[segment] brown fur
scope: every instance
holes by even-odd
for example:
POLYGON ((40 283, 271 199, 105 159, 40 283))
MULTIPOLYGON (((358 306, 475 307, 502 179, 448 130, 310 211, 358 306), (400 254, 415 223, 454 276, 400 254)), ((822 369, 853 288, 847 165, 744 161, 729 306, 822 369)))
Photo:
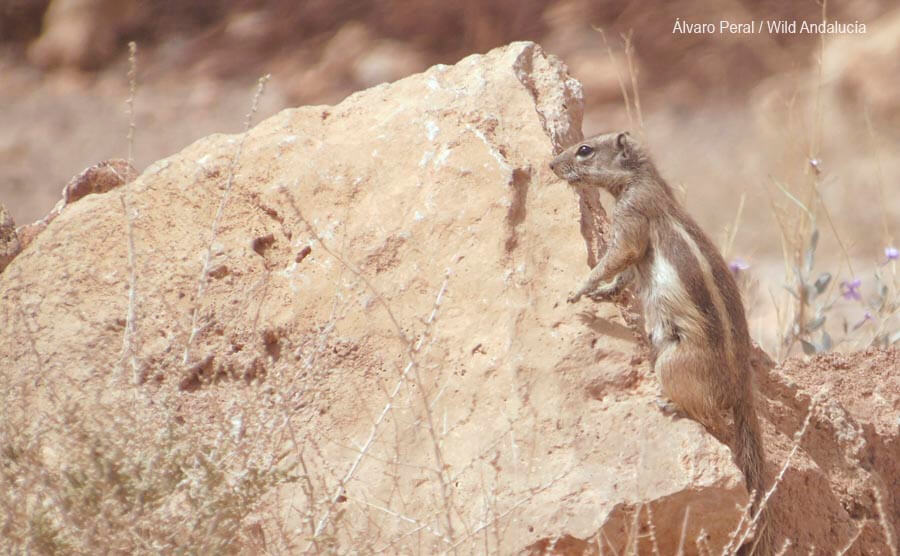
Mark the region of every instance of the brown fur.
MULTIPOLYGON (((641 300, 651 347, 651 360, 662 386, 663 394, 688 415, 714 432, 721 431, 721 410, 731 410, 735 422, 734 449, 736 460, 746 479, 748 490, 756 492, 752 507, 755 513, 764 490, 764 450, 754 404, 750 340, 744 310, 736 283, 717 249, 675 198, 668 184, 661 178, 645 150, 628 133, 610 133, 589 138, 560 153, 550 164, 555 174, 578 187, 602 187, 615 197, 611 238, 607 249, 582 287, 567 299, 572 304, 585 295, 595 300, 607 300, 629 283, 641 300)), ((773 536, 762 515, 759 522, 755 554, 770 554, 773 536)))

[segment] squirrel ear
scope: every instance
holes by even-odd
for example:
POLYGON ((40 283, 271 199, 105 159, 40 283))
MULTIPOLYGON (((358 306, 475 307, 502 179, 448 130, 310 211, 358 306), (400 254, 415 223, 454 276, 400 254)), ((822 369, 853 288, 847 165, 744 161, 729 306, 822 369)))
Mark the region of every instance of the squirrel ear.
POLYGON ((616 138, 616 146, 619 151, 626 157, 630 156, 631 152, 630 135, 627 131, 618 134, 616 138))

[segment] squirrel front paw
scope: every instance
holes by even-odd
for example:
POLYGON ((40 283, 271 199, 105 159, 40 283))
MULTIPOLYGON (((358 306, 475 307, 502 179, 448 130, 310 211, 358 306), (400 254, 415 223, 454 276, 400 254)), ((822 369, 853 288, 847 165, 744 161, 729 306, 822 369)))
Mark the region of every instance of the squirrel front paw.
POLYGON ((575 292, 569 295, 567 299, 568 303, 575 303, 585 296, 596 302, 608 301, 618 291, 615 285, 593 285, 588 283, 575 292))
POLYGON ((592 300, 596 302, 608 301, 611 297, 617 293, 615 289, 602 287, 594 290, 585 294, 592 300))

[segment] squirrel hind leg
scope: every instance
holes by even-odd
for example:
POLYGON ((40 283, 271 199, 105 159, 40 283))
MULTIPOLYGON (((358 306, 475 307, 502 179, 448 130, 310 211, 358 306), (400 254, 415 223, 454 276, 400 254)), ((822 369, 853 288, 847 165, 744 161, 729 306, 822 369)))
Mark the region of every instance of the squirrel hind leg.
POLYGON ((704 355, 698 350, 692 350, 680 343, 668 343, 656 352, 654 367, 662 387, 662 394, 672 402, 689 417, 705 426, 715 436, 724 431, 722 416, 723 403, 719 400, 714 387, 709 380, 718 364, 709 357, 704 355))

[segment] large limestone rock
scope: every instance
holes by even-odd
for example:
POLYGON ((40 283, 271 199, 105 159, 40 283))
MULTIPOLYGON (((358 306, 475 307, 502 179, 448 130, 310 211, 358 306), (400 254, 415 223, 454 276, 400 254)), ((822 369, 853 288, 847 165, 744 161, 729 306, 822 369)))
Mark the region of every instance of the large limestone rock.
MULTIPOLYGON (((560 62, 532 43, 516 44, 353 95, 338 105, 287 109, 238 136, 212 135, 151 166, 133 182, 107 193, 90 194, 63 209, 0 276, 0 382, 12 424, 47 435, 45 421, 29 418, 35 407, 52 419, 74 404, 100 416, 109 407, 125 407, 138 440, 155 430, 180 430, 219 442, 231 438, 234 458, 272 458, 276 452, 303 464, 303 477, 267 492, 235 538, 249 551, 365 547, 403 553, 542 552, 588 553, 632 546, 696 553, 698 544, 720 551, 737 524, 748 494, 729 450, 692 421, 665 416, 655 406, 657 386, 633 334, 612 305, 566 305, 566 294, 583 278, 601 245, 602 211, 595 196, 580 197, 546 169, 553 152, 581 137, 582 91, 560 62)), ((69 465, 66 436, 57 434, 58 443, 39 450, 42 466, 69 465)), ((799 423, 776 433, 788 439, 799 423)), ((165 507, 179 516, 176 500, 165 507)))
MULTIPOLYGON (((590 539, 608 522, 612 544, 622 546, 634 507, 650 504, 660 542, 676 545, 685 507, 692 506, 687 533, 693 540, 702 526, 718 546, 738 520, 736 506, 747 498, 729 451, 689 420, 673 421, 654 409, 654 384, 642 381, 631 335, 610 307, 568 307, 565 295, 589 269, 577 195, 550 175, 545 164, 556 149, 580 138, 581 86, 566 75, 565 67, 532 43, 517 44, 354 95, 337 106, 285 110, 241 136, 211 136, 148 168, 136 181, 112 193, 88 196, 63 211, 3 273, 2 287, 4 318, 0 367, 25 376, 40 372, 42 384, 122 374, 123 337, 133 321, 135 369, 126 371, 149 390, 156 383, 177 385, 183 399, 233 389, 245 396, 263 395, 268 377, 290 373, 303 385, 296 428, 321 448, 314 458, 327 491, 356 502, 335 528, 327 504, 319 515, 317 536, 331 535, 348 544, 371 530, 369 503, 386 509, 377 514, 384 542, 421 543, 430 549, 484 545, 484 531, 501 526, 508 532, 489 543, 503 553, 559 538, 590 539), (131 217, 136 274, 133 319, 129 321, 130 264, 127 219, 131 217), (418 522, 430 524, 424 539, 403 537, 418 522), (398 457, 404 466, 400 474, 389 472, 398 457)), ((291 499, 294 508, 304 505, 299 487, 291 499)))

